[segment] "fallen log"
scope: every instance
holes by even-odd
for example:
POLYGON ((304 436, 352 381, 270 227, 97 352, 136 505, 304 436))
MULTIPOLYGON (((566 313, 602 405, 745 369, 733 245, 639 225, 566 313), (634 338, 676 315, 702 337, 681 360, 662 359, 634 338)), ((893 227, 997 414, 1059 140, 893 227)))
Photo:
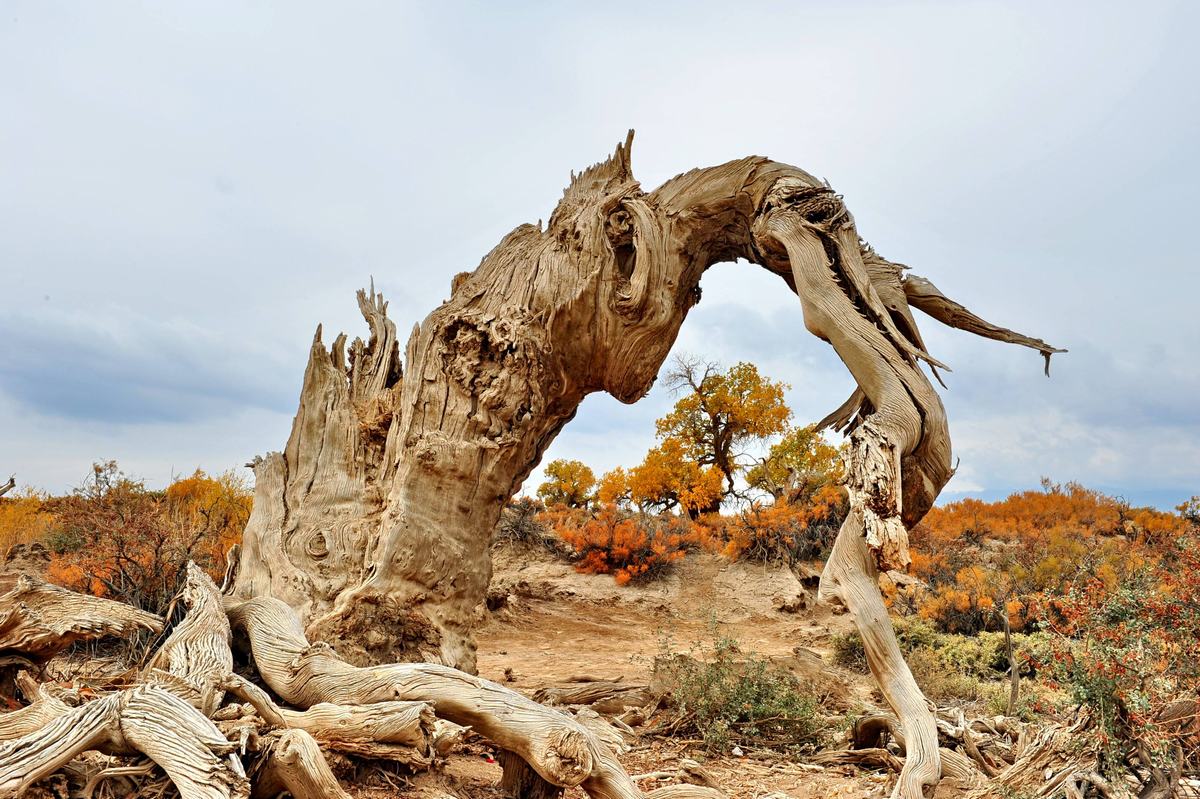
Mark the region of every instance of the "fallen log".
POLYGON ((561 686, 549 686, 540 689, 533 694, 533 699, 539 703, 551 705, 586 705, 601 713, 618 714, 631 707, 643 707, 651 702, 655 697, 648 685, 632 685, 616 681, 601 681, 597 680, 561 686))
POLYGON ((434 726, 436 721, 432 706, 423 702, 382 702, 363 705, 339 705, 322 702, 303 711, 280 707, 259 687, 237 675, 230 675, 220 684, 224 690, 250 704, 268 726, 278 729, 293 729, 306 731, 325 748, 360 757, 394 761, 413 767, 424 768, 432 763, 434 726))
MULTIPOLYGON (((103 781, 148 777, 151 762, 160 766, 184 799, 242 799, 288 792, 302 799, 320 796, 346 797, 325 761, 322 748, 361 757, 390 759, 421 768, 430 765, 437 752, 447 752, 471 728, 509 753, 506 781, 524 774, 519 798, 561 793, 561 788, 580 784, 595 799, 643 799, 595 728, 615 744, 621 735, 589 711, 584 723, 496 684, 444 666, 418 663, 358 668, 341 661, 327 645, 308 643, 292 610, 277 600, 259 599, 226 609, 214 583, 203 571, 189 563, 179 601, 187 611, 137 676, 138 684, 75 706, 77 694, 51 692, 24 673, 16 681, 29 706, 0 716, 0 797, 16 796, 36 782, 63 769, 72 785, 94 792, 103 781), (253 659, 266 683, 296 709, 279 705, 266 691, 232 672, 231 619, 247 634, 253 659), (107 752, 119 758, 85 770, 70 761, 89 751, 107 752), (253 789, 236 751, 253 758, 253 789), (247 704, 222 706, 226 694, 240 698, 247 704), (447 718, 435 743, 436 712, 447 718), (120 759, 144 755, 139 763, 120 759)), ((55 633, 80 638, 114 631, 161 630, 160 619, 114 602, 83 596, 21 577, 16 588, 0 597, 0 619, 14 620, 7 626, 12 657, 53 652, 55 633), (21 615, 30 596, 40 613, 21 615)))
POLYGON ((282 793, 287 792, 295 799, 353 799, 340 785, 330 769, 316 740, 304 730, 291 729, 272 734, 263 750, 263 757, 257 770, 251 795, 252 799, 274 799, 282 793))

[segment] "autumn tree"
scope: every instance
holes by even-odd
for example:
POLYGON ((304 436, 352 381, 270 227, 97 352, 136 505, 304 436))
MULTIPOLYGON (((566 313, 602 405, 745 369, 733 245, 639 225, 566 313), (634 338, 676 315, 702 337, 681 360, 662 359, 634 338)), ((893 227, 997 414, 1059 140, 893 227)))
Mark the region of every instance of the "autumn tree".
POLYGON ((631 499, 645 510, 668 511, 679 508, 693 518, 704 512, 711 512, 719 507, 723 494, 723 473, 715 466, 702 464, 689 456, 686 446, 680 439, 668 436, 659 445, 648 452, 643 462, 629 471, 628 488, 631 499))
POLYGON ((544 470, 547 480, 540 485, 537 491, 538 496, 548 505, 564 505, 571 508, 579 508, 587 506, 594 499, 595 476, 591 468, 578 460, 558 459, 547 464, 544 470))
MULTIPOLYGON (((682 356, 676 358, 672 367, 664 376, 665 385, 683 394, 670 412, 656 422, 658 437, 664 442, 678 440, 684 457, 702 467, 713 467, 718 471, 724 484, 723 497, 735 493, 737 477, 744 471, 747 446, 783 432, 791 414, 784 401, 785 384, 762 376, 754 364, 742 362, 722 373, 717 364, 682 356)), ((715 513, 721 503, 719 498, 701 510, 715 513)))
POLYGON ((814 426, 791 427, 779 441, 772 445, 768 453, 746 472, 746 481, 749 486, 766 492, 776 500, 794 504, 809 504, 821 489, 837 484, 841 476, 842 465, 840 451, 826 442, 814 426))
POLYGON ((627 505, 631 501, 630 474, 624 467, 617 467, 601 475, 597 484, 596 495, 597 499, 602 505, 613 504, 621 506, 627 505))

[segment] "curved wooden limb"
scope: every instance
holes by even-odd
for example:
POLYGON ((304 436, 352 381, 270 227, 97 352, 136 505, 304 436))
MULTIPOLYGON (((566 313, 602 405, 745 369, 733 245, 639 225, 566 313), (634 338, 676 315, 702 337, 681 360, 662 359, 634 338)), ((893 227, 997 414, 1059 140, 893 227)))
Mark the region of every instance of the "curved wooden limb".
POLYGON ((112 637, 127 637, 141 631, 157 633, 163 629, 163 619, 153 614, 139 610, 123 603, 82 594, 21 574, 13 578, 8 575, 0 577, 0 585, 7 589, 0 599, 0 650, 19 652, 41 660, 47 659, 78 641, 112 637))
POLYGON ((150 683, 158 682, 182 695, 207 716, 220 705, 223 695, 220 685, 233 669, 230 628, 219 591, 209 576, 194 563, 188 561, 184 585, 179 598, 187 609, 187 613, 150 660, 143 678, 150 683), (170 675, 166 680, 161 679, 160 674, 170 675))
POLYGON ((272 734, 269 739, 258 770, 256 771, 252 796, 256 799, 273 799, 286 792, 296 799, 351 799, 350 795, 341 787, 328 765, 316 740, 304 730, 292 729, 272 734))
POLYGON ((72 707, 59 698, 50 694, 26 672, 22 671, 17 676, 15 681, 25 698, 31 704, 0 715, 0 742, 18 738, 41 729, 59 717, 71 711, 72 707))
POLYGON ((826 601, 836 599, 848 608, 862 638, 869 666, 885 698, 895 713, 903 730, 906 756, 894 796, 906 799, 921 799, 925 785, 935 784, 942 771, 935 720, 925 699, 902 655, 878 586, 876 565, 861 531, 863 522, 860 508, 852 507, 839 533, 821 579, 820 596, 826 601))
POLYGON ((264 690, 237 675, 232 675, 221 685, 225 690, 250 704, 267 724, 277 729, 296 729, 306 731, 327 748, 363 757, 399 761, 411 766, 427 767, 432 760, 435 718, 433 707, 426 702, 396 701, 359 705, 320 703, 301 711, 279 707, 264 690))
POLYGON ((908 274, 903 281, 904 293, 909 304, 948 326, 967 331, 991 339, 1036 349, 1042 354, 1045 360, 1045 372, 1048 377, 1051 354, 1064 353, 1068 350, 1053 347, 1041 340, 993 324, 981 318, 959 303, 945 296, 931 281, 918 275, 908 274))
POLYGON ((594 797, 641 797, 639 792, 608 750, 586 728, 564 714, 542 706, 503 686, 438 664, 404 663, 358 668, 342 661, 327 644, 309 644, 295 612, 282 601, 263 597, 234 606, 228 611, 234 627, 246 633, 259 673, 275 693, 297 707, 308 708, 323 702, 339 705, 361 705, 404 700, 430 703, 438 716, 471 728, 502 748, 521 756, 547 783, 567 787, 581 784, 594 797))
POLYGON ((40 728, 0 745, 0 797, 18 797, 32 784, 54 773, 82 752, 111 745, 118 736, 121 701, 120 695, 112 695, 64 713, 40 728))
POLYGON ((161 767, 175 785, 183 799, 244 799, 249 796, 249 785, 240 761, 234 751, 236 747, 225 738, 215 724, 187 702, 169 691, 152 686, 144 686, 116 695, 125 701, 120 717, 120 735, 128 746, 147 755, 161 767))
POLYGON ((146 760, 139 764, 127 766, 111 766, 98 771, 91 775, 87 780, 80 794, 81 799, 91 799, 99 785, 107 780, 128 777, 144 777, 153 774, 156 767, 152 761, 146 760))

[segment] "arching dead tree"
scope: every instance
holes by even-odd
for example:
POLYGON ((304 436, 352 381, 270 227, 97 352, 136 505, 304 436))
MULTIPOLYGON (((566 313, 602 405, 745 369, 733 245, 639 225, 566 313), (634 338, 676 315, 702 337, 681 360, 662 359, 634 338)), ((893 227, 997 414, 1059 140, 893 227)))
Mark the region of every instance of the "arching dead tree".
POLYGON ((926 351, 911 311, 913 306, 949 325, 1051 354, 1060 350, 984 321, 864 245, 842 200, 827 184, 796 168, 755 156, 681 175, 645 193, 632 175, 629 138, 611 158, 574 176, 547 225, 523 225, 505 237, 474 271, 453 278, 450 298, 412 329, 402 362, 396 332, 381 295, 361 291, 358 304, 372 332, 366 342, 338 336, 327 350, 318 327, 304 380, 299 408, 286 449, 256 461, 257 491, 234 592, 238 598, 275 597, 299 611, 309 637, 334 643, 354 663, 424 658, 473 672, 475 660, 471 629, 491 575, 487 544, 500 512, 589 392, 604 391, 627 403, 647 393, 689 309, 697 302, 702 272, 717 262, 743 260, 775 272, 798 295, 807 329, 833 346, 855 378, 859 389, 823 423, 849 432, 851 447, 846 478, 852 505, 821 583, 821 598, 846 604, 862 634, 872 669, 906 733, 908 755, 897 792, 914 798, 940 774, 934 720, 898 649, 876 582, 877 570, 908 565, 907 530, 926 513, 953 471, 943 405, 918 362, 941 367, 926 351))

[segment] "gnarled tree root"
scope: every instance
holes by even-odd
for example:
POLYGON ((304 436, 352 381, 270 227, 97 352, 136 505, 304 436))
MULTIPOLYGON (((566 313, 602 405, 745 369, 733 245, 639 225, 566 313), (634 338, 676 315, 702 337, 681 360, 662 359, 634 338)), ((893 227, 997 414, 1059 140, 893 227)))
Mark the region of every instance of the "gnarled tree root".
POLYGON ((159 633, 164 623, 158 616, 116 601, 85 595, 21 574, 0 576, 0 587, 8 589, 0 598, 0 651, 14 651, 38 660, 45 660, 78 641, 112 637, 126 637, 140 631, 159 633))
POLYGON ((177 787, 183 799, 243 799, 249 795, 249 785, 234 749, 212 722, 179 697, 157 686, 143 686, 112 694, 72 709, 64 705, 65 712, 38 730, 0 744, 0 797, 17 797, 35 782, 59 770, 76 756, 90 749, 124 753, 141 752, 158 764, 177 787))
POLYGON ((306 731, 299 729, 288 729, 271 734, 266 740, 260 763, 254 774, 253 799, 273 799, 286 791, 295 799, 351 799, 350 795, 342 788, 330 769, 316 740, 306 731))
POLYGON ((402 663, 359 668, 343 662, 326 644, 309 644, 297 616, 287 604, 272 598, 259 598, 231 606, 228 613, 235 629, 245 632, 258 672, 270 688, 290 704, 309 709, 320 703, 358 705, 409 700, 430 703, 438 716, 471 728, 500 747, 519 756, 548 784, 563 787, 581 786, 593 797, 620 799, 641 795, 607 747, 599 743, 593 734, 569 716, 543 706, 500 685, 438 664, 402 663))

